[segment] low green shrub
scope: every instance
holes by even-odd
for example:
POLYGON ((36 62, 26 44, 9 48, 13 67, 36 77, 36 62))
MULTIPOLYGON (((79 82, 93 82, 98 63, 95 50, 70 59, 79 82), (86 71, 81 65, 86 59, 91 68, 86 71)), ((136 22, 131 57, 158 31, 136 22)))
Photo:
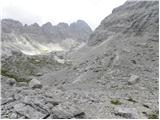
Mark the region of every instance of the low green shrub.
POLYGON ((115 105, 121 105, 122 103, 117 99, 113 100, 111 100, 111 103, 115 105))

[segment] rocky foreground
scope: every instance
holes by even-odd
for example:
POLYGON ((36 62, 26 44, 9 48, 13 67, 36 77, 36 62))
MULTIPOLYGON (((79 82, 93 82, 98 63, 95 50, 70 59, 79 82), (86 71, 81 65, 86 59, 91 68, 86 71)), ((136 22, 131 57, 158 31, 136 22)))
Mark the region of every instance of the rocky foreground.
POLYGON ((15 79, 2 77, 2 86, 3 84, 2 91, 2 99, 1 103, 2 109, 2 118, 7 118, 18 119, 16 118, 23 119, 28 119, 30 118, 35 119, 39 118, 43 119, 47 118, 54 119, 62 118, 60 119, 67 118, 85 118, 85 113, 82 111, 78 105, 74 104, 74 102, 68 99, 73 98, 74 94, 75 93, 70 93, 70 95, 64 92, 61 88, 57 88, 53 87, 54 88, 50 88, 47 86, 43 86, 38 80, 34 79, 27 84, 26 82, 17 82, 14 80, 15 79))
POLYGON ((159 79, 158 67, 159 65, 159 10, 158 1, 127 1, 125 4, 113 10, 112 14, 104 19, 96 30, 91 35, 86 45, 78 50, 66 53, 51 53, 46 55, 28 56, 18 52, 12 52, 11 56, 2 56, 2 62, 1 81, 2 85, 1 116, 2 118, 37 119, 41 118, 45 119, 76 118, 109 118, 122 119, 126 118, 133 119, 147 118, 152 119, 159 119, 159 100, 158 102, 159 94, 159 85, 158 87, 159 79))

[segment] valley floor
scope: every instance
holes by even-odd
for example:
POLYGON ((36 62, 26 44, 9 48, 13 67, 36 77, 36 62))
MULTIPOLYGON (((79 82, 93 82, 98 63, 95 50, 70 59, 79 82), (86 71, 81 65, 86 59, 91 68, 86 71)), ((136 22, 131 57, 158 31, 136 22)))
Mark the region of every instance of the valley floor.
MULTIPOLYGON (((64 83, 64 81, 59 81, 59 83, 54 82, 54 84, 47 81, 46 82, 40 80, 46 78, 45 75, 37 77, 34 78, 41 81, 40 83, 34 83, 30 84, 23 82, 16 82, 14 79, 2 76, 1 75, 2 81, 2 93, 1 112, 2 110, 1 117, 4 118, 20 119, 27 118, 31 119, 37 118, 35 119, 42 118, 52 119, 69 118, 86 118, 90 119, 90 118, 94 119, 99 118, 128 118, 132 119, 137 118, 158 118, 158 91, 157 94, 150 89, 137 85, 122 85, 124 86, 114 84, 114 85, 109 84, 104 85, 103 83, 97 84, 93 84, 93 82, 89 83, 91 86, 87 84, 80 84, 81 81, 64 83)), ((48 73, 46 76, 51 79, 53 75, 48 73)))

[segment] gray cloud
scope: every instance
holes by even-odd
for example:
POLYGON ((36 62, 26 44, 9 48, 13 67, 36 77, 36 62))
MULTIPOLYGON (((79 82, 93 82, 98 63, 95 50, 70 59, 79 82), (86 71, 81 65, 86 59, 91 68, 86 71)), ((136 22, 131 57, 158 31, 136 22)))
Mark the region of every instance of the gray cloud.
POLYGON ((0 8, 3 8, 2 13, 2 17, 5 18, 10 18, 15 19, 27 24, 32 24, 36 22, 41 25, 49 21, 53 23, 51 24, 56 24, 60 22, 65 22, 70 23, 78 20, 79 19, 85 20, 92 28, 93 29, 99 25, 102 19, 111 13, 112 9, 124 3, 126 1, 124 0, 111 0, 113 1, 107 0, 13 0, 3 0, 3 4, 0 4, 0 8))

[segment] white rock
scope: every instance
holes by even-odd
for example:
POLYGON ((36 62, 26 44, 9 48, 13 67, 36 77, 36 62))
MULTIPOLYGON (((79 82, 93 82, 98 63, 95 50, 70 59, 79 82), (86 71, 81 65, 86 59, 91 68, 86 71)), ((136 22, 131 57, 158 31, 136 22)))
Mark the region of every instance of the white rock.
POLYGON ((132 108, 120 107, 116 107, 115 109, 115 113, 114 114, 118 116, 125 117, 123 118, 135 119, 139 118, 139 116, 137 112, 136 108, 132 108))
POLYGON ((29 87, 34 88, 32 89, 36 88, 40 88, 38 89, 42 88, 42 85, 40 81, 34 78, 29 82, 29 87))
POLYGON ((139 76, 135 75, 131 75, 130 79, 128 80, 128 84, 136 84, 134 83, 138 82, 139 78, 139 76))
POLYGON ((40 72, 35 75, 37 76, 42 76, 44 74, 40 72))

